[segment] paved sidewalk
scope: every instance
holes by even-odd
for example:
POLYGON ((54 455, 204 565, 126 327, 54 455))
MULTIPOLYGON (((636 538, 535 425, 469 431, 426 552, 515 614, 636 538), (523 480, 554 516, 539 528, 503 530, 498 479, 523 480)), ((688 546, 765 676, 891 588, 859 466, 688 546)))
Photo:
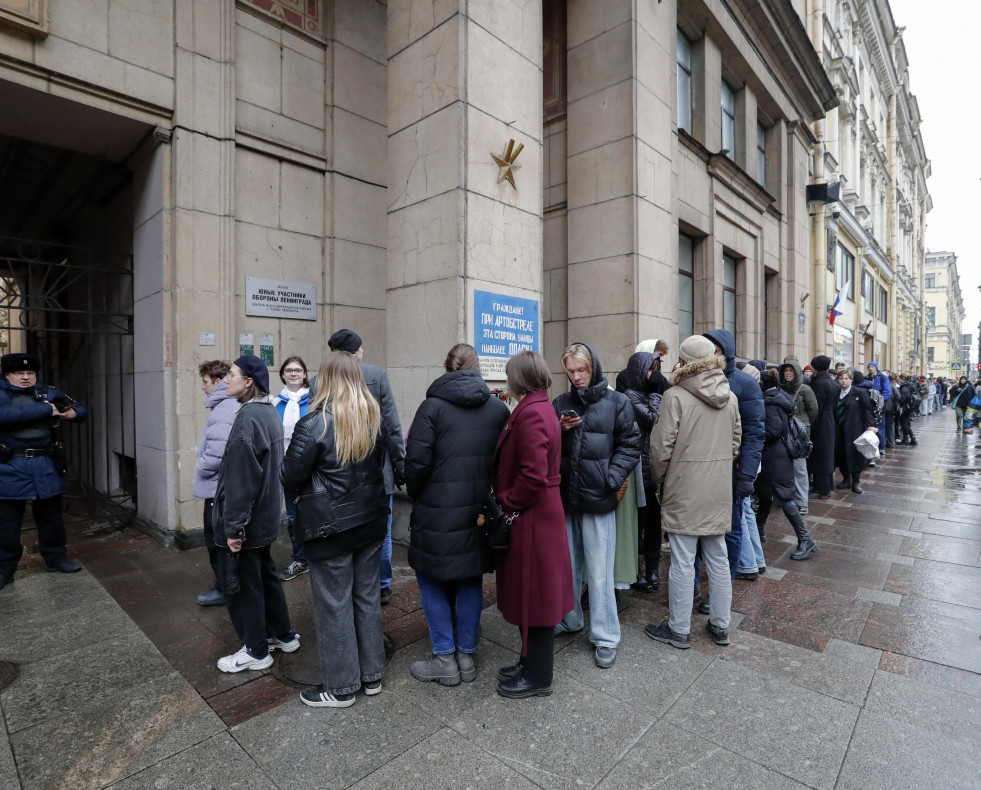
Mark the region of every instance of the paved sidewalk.
MULTIPOLYGON (((587 635, 557 641, 555 692, 550 698, 511 702, 494 693, 496 668, 515 661, 519 634, 489 605, 482 621, 477 681, 454 688, 416 682, 407 667, 430 650, 412 576, 402 558, 385 627, 396 649, 386 673, 383 693, 345 710, 311 709, 300 704, 296 686, 316 665, 307 576, 286 584, 295 626, 304 634, 302 648, 266 673, 219 674, 214 660, 237 647, 225 610, 198 608, 193 600, 209 578, 204 550, 183 553, 163 548, 137 533, 75 521, 72 550, 87 570, 71 576, 48 574, 29 556, 13 585, 0 592, 0 662, 16 662, 21 676, 0 693, 0 788, 250 788, 595 788, 976 788, 981 786, 981 510, 978 437, 962 437, 953 431, 953 415, 946 410, 915 422, 920 447, 893 449, 867 477, 863 496, 838 491, 827 502, 812 502, 808 522, 822 550, 805 563, 792 563, 793 531, 777 510, 767 526, 767 574, 756 582, 736 582, 731 647, 716 647, 704 632, 705 617, 693 616, 693 650, 682 651, 646 639, 642 626, 666 618, 666 583, 654 597, 628 593, 621 602, 623 638, 616 666, 606 671, 594 667, 587 635)), ((286 560, 286 545, 276 546, 277 561, 286 560)))

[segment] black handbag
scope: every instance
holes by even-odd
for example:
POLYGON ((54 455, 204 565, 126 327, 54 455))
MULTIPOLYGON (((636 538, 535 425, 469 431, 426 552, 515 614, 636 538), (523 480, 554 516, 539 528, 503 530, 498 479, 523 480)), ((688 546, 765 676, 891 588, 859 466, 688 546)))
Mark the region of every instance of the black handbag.
MULTIPOLYGON (((520 512, 516 511, 509 515, 506 514, 501 504, 494 493, 492 485, 478 511, 477 524, 483 533, 486 545, 493 551, 506 551, 510 546, 510 536, 511 526, 515 519, 520 516, 520 512)), ((561 446, 560 441, 548 466, 546 476, 550 476, 553 465, 561 446)))
POLYGON ((479 509, 477 519, 477 525, 481 528, 486 543, 491 550, 500 551, 507 550, 510 546, 510 532, 512 523, 520 514, 517 510, 510 515, 506 514, 494 493, 493 487, 491 487, 479 509))

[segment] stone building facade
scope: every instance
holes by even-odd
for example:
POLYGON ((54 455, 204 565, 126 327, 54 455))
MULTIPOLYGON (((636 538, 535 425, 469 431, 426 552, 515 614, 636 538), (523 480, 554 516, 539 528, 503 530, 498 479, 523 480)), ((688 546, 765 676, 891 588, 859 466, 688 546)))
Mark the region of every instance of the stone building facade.
POLYGON ((812 38, 842 102, 815 126, 815 182, 829 184, 831 199, 811 204, 814 303, 814 345, 839 361, 860 365, 875 360, 884 368, 901 372, 920 372, 925 360, 925 331, 923 296, 925 217, 933 206, 925 183, 931 172, 919 128, 921 121, 917 100, 909 91, 909 65, 902 39, 903 29, 896 26, 887 0, 811 0, 812 38), (832 329, 826 315, 844 284, 850 284, 843 305, 844 311, 832 329))
POLYGON ((966 316, 957 267, 957 255, 952 252, 928 252, 925 257, 924 289, 926 324, 926 357, 925 372, 937 376, 959 375, 962 371, 966 375, 972 375, 969 369, 964 371, 961 344, 961 327, 966 316), (960 370, 951 370, 951 363, 961 366, 960 370))
MULTIPOLYGON (((612 374, 621 367, 640 338, 663 337, 675 348, 686 335, 722 325, 733 329, 740 355, 778 360, 790 352, 803 357, 828 340, 824 307, 831 285, 815 275, 814 219, 806 201, 816 129, 840 99, 808 34, 805 0, 530 0, 521 4, 488 0, 136 0, 0 0, 0 280, 11 308, 9 345, 43 351, 59 384, 95 406, 74 468, 79 486, 135 503, 145 528, 191 546, 200 527, 200 504, 191 497, 192 469, 204 415, 197 364, 250 350, 266 358, 274 375, 285 356, 298 353, 315 368, 331 331, 348 326, 363 335, 366 361, 388 367, 405 428, 452 344, 467 340, 480 348, 486 377, 497 386, 504 359, 520 347, 539 347, 558 373, 561 350, 572 339, 591 342, 612 374), (57 286, 50 275, 67 273, 74 286, 57 286)), ((915 177, 909 187, 914 203, 926 195, 915 177)), ((896 288, 883 271, 876 281, 896 288)))

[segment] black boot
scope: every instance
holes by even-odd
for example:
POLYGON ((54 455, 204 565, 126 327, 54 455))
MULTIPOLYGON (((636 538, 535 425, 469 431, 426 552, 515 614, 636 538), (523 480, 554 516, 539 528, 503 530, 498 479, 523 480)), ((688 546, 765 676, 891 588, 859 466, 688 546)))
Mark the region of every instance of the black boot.
POLYGON ((860 483, 860 473, 855 473, 851 475, 852 483, 851 488, 852 492, 859 494, 863 494, 863 490, 860 483))
POLYGON ((786 506, 784 511, 794 530, 798 540, 798 548, 791 556, 791 560, 807 560, 811 553, 818 551, 819 547, 808 534, 806 527, 800 514, 796 507, 786 506))

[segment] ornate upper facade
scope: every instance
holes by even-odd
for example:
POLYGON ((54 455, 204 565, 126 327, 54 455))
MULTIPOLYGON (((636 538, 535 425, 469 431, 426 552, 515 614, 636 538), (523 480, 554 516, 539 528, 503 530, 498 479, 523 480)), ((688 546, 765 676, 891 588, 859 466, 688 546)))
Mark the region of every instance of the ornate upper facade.
POLYGON ((876 359, 882 366, 899 371, 920 371, 925 359, 925 327, 923 307, 924 240, 925 216, 933 208, 926 184, 931 169, 919 130, 921 120, 917 100, 909 91, 909 64, 902 36, 904 29, 896 26, 887 0, 811 0, 814 22, 811 35, 839 95, 840 105, 814 126, 818 141, 815 157, 815 179, 838 187, 837 200, 812 206, 816 238, 826 241, 815 254, 815 288, 826 297, 814 307, 819 311, 830 305, 841 288, 848 283, 843 315, 822 340, 838 360, 856 364, 876 359))

